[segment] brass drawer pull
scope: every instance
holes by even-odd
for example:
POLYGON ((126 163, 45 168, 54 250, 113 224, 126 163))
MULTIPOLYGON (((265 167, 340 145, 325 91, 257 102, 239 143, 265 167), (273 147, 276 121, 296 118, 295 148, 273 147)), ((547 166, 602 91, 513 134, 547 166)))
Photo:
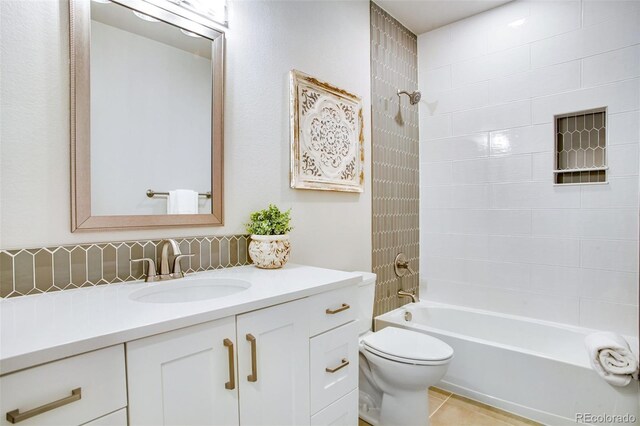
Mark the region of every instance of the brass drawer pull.
POLYGON ((71 395, 58 400, 27 411, 21 414, 18 409, 6 413, 6 417, 7 421, 13 424, 26 420, 33 417, 79 400, 81 399, 81 388, 72 389, 71 395))
POLYGON ((246 334, 246 340, 250 342, 251 346, 251 363, 252 373, 246 377, 249 382, 257 382, 258 377, 257 368, 257 350, 256 345, 257 347, 256 338, 251 334, 246 334))
POLYGON ((332 368, 325 368, 325 371, 329 373, 334 373, 343 368, 349 365, 350 362, 345 358, 343 358, 341 364, 336 367, 332 368))
POLYGON ((235 377, 234 354, 234 347, 233 343, 230 339, 226 338, 223 340, 224 346, 228 348, 228 354, 229 376, 229 381, 225 383, 225 389, 231 390, 235 389, 235 377))
POLYGON ((346 303, 342 303, 341 307, 337 309, 334 310, 330 309, 326 309, 326 314, 335 314, 346 310, 350 308, 350 305, 346 303))

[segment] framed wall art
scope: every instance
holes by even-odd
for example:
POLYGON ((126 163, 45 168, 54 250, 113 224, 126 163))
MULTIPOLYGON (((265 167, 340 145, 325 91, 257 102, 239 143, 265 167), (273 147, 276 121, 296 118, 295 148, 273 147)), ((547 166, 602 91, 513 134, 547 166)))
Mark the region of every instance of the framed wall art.
POLYGON ((290 72, 291 165, 291 188, 354 192, 363 192, 364 184, 364 146, 362 101, 360 97, 296 70, 290 72))

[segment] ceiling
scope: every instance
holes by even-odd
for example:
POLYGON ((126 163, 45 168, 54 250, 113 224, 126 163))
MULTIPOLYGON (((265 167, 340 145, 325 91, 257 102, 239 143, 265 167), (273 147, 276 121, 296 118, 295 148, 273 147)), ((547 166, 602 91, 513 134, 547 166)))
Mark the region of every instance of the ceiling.
POLYGON ((509 2, 510 0, 373 0, 377 4, 399 21, 411 31, 417 35, 424 33, 448 24, 471 16, 509 2))

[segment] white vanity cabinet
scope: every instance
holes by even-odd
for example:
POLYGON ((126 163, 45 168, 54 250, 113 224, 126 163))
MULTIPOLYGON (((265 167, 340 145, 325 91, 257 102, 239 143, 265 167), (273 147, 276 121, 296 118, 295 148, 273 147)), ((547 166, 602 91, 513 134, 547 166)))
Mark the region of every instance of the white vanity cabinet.
MULTIPOLYGON (((230 304, 229 316, 183 327, 162 325, 164 332, 152 335, 146 332, 134 340, 123 338, 120 344, 79 354, 68 352, 62 360, 43 360, 40 364, 19 366, 0 376, 0 426, 18 423, 25 426, 34 425, 156 426, 167 425, 255 426, 270 425, 286 426, 323 425, 357 426, 358 343, 356 321, 357 303, 355 282, 346 287, 299 296, 297 280, 289 276, 285 282, 291 289, 286 297, 274 298, 270 302, 254 304, 255 310, 230 304)), ((291 267, 289 274, 298 273, 311 278, 317 271, 291 267)), ((142 315, 131 315, 128 320, 134 322, 142 315)), ((269 271, 267 283, 273 273, 269 271)))
MULTIPOLYGON (((53 425, 81 425, 123 409, 127 403, 124 346, 121 344, 56 361, 6 375, 0 377, 0 404, 2 416, 0 424, 4 426, 18 423, 25 426, 36 425, 40 426, 53 425)), ((110 419, 109 426, 126 426, 126 415, 110 419)))
POLYGON ((235 368, 235 354, 236 342, 235 317, 229 317, 153 336, 127 343, 127 363, 129 402, 129 420, 131 425, 238 425, 238 389, 235 368))
POLYGON ((127 358, 129 401, 129 420, 131 425, 303 425, 309 423, 309 348, 308 319, 305 309, 308 299, 291 302, 134 341, 127 344, 127 358))

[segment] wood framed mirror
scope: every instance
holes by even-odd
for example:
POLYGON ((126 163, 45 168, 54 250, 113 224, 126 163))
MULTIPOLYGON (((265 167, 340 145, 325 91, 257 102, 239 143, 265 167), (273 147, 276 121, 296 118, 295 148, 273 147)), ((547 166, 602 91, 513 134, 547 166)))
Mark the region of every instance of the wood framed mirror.
POLYGON ((188 19, 189 14, 175 11, 144 0, 70 0, 71 198, 71 231, 192 226, 219 226, 223 224, 223 106, 224 34, 202 23, 202 19, 188 19), (187 208, 175 209, 176 203, 183 202, 186 193, 187 208), (198 198, 195 206, 190 197, 198 198))

